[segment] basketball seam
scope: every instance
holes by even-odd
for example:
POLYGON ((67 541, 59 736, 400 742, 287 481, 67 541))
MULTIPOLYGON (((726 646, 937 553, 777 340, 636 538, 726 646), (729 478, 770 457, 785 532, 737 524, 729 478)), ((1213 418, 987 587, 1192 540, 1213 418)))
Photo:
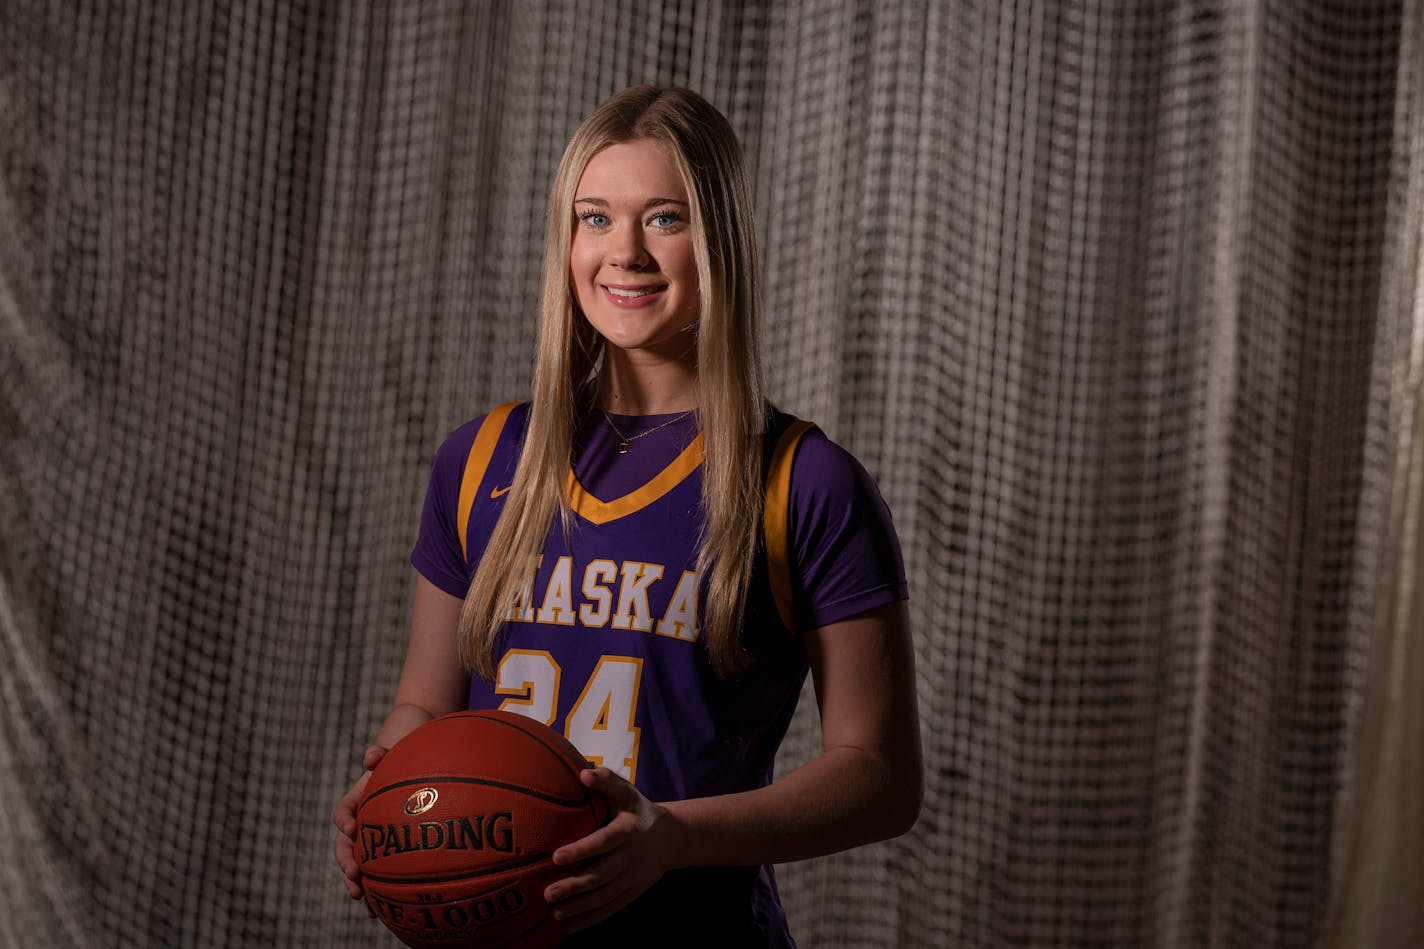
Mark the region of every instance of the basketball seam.
POLYGON ((436 774, 394 782, 368 792, 361 802, 361 808, 377 797, 389 791, 417 785, 430 785, 442 783, 454 783, 480 785, 512 791, 563 807, 578 808, 588 804, 588 795, 578 799, 567 799, 547 794, 525 786, 492 780, 472 777, 436 774))
POLYGON ((548 751, 577 779, 580 769, 575 769, 559 748, 549 743, 537 731, 523 728, 513 722, 488 714, 486 709, 454 713, 450 717, 475 717, 516 730, 533 739, 548 751))
MULTIPOLYGON (((497 880, 486 884, 484 889, 447 898, 443 902, 460 902, 475 901, 488 898, 493 898, 516 884, 506 880, 502 881, 497 880)), ((428 894, 419 893, 408 896, 399 895, 400 891, 396 893, 388 892, 379 893, 380 898, 390 903, 403 906, 418 907, 436 905, 423 898, 428 894)), ((403 881, 391 879, 386 881, 398 885, 403 881)))
POLYGON ((362 876, 374 882, 398 885, 422 885, 436 883, 445 883, 477 878, 521 869, 551 859, 551 853, 542 853, 516 861, 502 863, 495 867, 436 876, 398 877, 370 873, 363 869, 362 876))

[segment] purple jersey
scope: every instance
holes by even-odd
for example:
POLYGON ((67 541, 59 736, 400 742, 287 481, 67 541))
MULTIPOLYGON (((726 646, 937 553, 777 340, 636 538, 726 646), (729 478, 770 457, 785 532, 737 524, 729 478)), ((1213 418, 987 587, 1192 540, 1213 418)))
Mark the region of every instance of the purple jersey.
MULTIPOLYGON (((533 580, 503 629, 494 681, 472 678, 469 706, 522 712, 562 732, 585 756, 627 778, 654 802, 751 790, 771 782, 774 756, 795 708, 808 667, 798 630, 826 625, 907 596, 903 565, 888 511, 873 482, 857 461, 815 429, 777 412, 767 429, 767 525, 748 595, 742 643, 755 660, 747 671, 724 679, 713 674, 701 641, 699 603, 705 589, 696 564, 700 519, 702 442, 694 416, 593 416, 581 429, 568 496, 577 516, 568 534, 555 522, 533 580)), ((463 597, 497 519, 522 446, 527 405, 505 406, 456 430, 437 452, 412 563, 427 579, 451 595, 463 597)), ((686 927, 690 909, 679 905, 678 886, 715 918, 700 923, 726 945, 791 945, 768 867, 675 873, 634 905, 660 901, 686 927)))

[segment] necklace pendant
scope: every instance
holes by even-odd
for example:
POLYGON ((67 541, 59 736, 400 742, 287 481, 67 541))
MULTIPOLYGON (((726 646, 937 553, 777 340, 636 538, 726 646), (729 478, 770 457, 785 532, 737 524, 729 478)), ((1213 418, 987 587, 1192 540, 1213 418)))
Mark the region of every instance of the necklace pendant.
POLYGON ((618 450, 618 454, 623 455, 628 453, 629 447, 629 440, 624 439, 619 441, 618 450))

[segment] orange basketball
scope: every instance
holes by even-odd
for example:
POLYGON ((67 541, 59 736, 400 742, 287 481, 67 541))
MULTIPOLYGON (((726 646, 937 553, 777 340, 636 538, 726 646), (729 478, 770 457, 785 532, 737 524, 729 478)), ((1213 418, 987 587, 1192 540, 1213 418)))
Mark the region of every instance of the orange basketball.
POLYGON ((441 716, 415 729, 391 749, 373 772, 357 810, 356 852, 368 906, 397 937, 412 947, 546 947, 560 940, 542 891, 557 874, 550 859, 554 849, 594 831, 609 818, 605 801, 582 786, 577 774, 588 765, 574 747, 558 733, 526 717, 501 711, 470 711, 441 716))

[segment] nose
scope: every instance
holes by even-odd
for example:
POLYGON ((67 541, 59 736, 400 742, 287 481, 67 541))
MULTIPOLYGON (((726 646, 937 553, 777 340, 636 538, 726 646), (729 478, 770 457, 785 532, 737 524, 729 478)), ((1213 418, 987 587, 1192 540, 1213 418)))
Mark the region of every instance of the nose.
POLYGON ((612 237, 609 252, 609 263, 620 268, 637 270, 646 268, 650 260, 641 227, 633 226, 618 229, 612 237))

